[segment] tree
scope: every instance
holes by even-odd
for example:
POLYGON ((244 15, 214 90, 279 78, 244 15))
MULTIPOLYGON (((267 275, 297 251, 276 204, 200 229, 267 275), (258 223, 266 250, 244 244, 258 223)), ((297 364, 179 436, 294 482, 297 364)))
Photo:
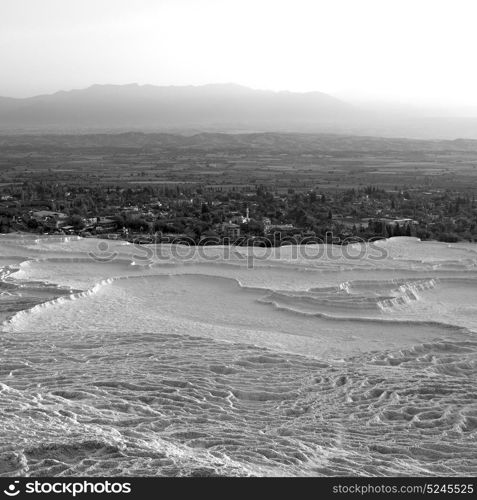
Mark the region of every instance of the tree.
POLYGON ((27 221, 27 227, 31 229, 37 229, 39 225, 37 220, 32 218, 27 221))
POLYGON ((243 233, 258 236, 263 236, 264 232, 263 224, 260 223, 255 221, 250 221, 247 223, 241 224, 240 228, 243 233))
POLYGON ((69 225, 70 225, 76 228, 77 229, 84 227, 84 223, 82 218, 80 215, 74 214, 69 217, 68 220, 69 225))

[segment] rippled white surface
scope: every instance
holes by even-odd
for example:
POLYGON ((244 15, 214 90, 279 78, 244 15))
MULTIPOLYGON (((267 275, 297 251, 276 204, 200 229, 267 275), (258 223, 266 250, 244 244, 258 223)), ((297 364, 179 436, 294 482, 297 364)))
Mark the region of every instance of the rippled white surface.
POLYGON ((211 475, 472 475, 477 473, 477 384, 476 380, 477 282, 477 246, 469 244, 424 243, 408 238, 394 238, 371 248, 309 247, 305 256, 295 247, 267 250, 238 249, 206 248, 203 256, 181 247, 148 248, 90 239, 4 235, 0 236, 0 317, 4 320, 0 335, 0 475, 211 475))

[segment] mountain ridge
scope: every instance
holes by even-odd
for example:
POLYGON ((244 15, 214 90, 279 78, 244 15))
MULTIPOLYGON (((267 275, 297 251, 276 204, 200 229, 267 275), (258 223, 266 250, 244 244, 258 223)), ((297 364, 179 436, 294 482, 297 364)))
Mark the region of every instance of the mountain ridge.
POLYGON ((293 126, 302 123, 321 123, 335 120, 337 116, 345 118, 354 113, 354 107, 322 92, 297 93, 282 91, 257 90, 234 84, 212 84, 201 86, 163 86, 130 84, 124 85, 96 84, 84 89, 76 89, 24 98, 0 97, 0 129, 62 130, 87 129, 121 130, 136 129, 148 131, 179 127, 198 127, 202 129, 208 127, 273 128, 277 125, 280 129, 288 122, 293 126))
POLYGON ((195 134, 201 132, 245 133, 262 132, 305 133, 326 133, 350 135, 420 139, 477 139, 477 117, 443 117, 414 114, 405 107, 395 112, 359 107, 322 92, 315 91, 303 93, 254 89, 233 83, 179 86, 175 85, 163 86, 132 83, 127 85, 95 84, 83 89, 61 90, 51 94, 45 94, 24 98, 0 97, 0 134, 64 134, 115 133, 130 132, 195 134))

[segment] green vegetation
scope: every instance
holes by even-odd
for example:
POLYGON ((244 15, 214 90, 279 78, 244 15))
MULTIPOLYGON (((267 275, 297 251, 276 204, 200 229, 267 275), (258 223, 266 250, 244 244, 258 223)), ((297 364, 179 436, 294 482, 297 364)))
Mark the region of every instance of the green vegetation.
POLYGON ((277 231, 283 237, 295 236, 298 240, 315 236, 325 241, 328 233, 332 233, 338 241, 353 241, 353 237, 368 239, 379 237, 408 236, 451 242, 462 240, 477 241, 477 205, 475 197, 447 190, 423 191, 417 188, 391 191, 373 186, 357 189, 334 190, 330 192, 312 190, 303 192, 274 193, 259 185, 254 192, 204 192, 201 187, 161 188, 148 186, 127 188, 117 186, 75 187, 64 184, 51 185, 41 182, 1 188, 2 200, 0 204, 1 232, 19 230, 42 233, 59 233, 96 235, 116 233, 120 236, 142 235, 183 236, 198 243, 205 237, 226 237, 231 226, 237 226, 241 237, 258 238, 277 231))
POLYGON ((22 136, 0 137, 0 232, 17 230, 41 233, 80 234, 84 236, 103 235, 147 241, 174 237, 198 243, 211 237, 221 242, 245 238, 258 243, 274 233, 273 245, 293 236, 297 242, 313 237, 338 242, 395 236, 409 236, 451 242, 462 240, 476 241, 477 141, 417 141, 306 134, 201 134, 190 137, 160 134, 85 135, 87 136, 22 136))

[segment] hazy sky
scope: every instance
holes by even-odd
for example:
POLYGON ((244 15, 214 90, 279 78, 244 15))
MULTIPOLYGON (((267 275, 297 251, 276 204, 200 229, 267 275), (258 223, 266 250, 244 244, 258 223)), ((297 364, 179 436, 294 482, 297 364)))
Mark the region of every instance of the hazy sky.
POLYGON ((477 105, 477 0, 0 0, 0 95, 19 97, 89 86, 94 83, 149 83, 158 85, 233 82, 256 88, 300 91, 319 90, 343 97, 361 100, 389 100, 414 104, 477 105))

